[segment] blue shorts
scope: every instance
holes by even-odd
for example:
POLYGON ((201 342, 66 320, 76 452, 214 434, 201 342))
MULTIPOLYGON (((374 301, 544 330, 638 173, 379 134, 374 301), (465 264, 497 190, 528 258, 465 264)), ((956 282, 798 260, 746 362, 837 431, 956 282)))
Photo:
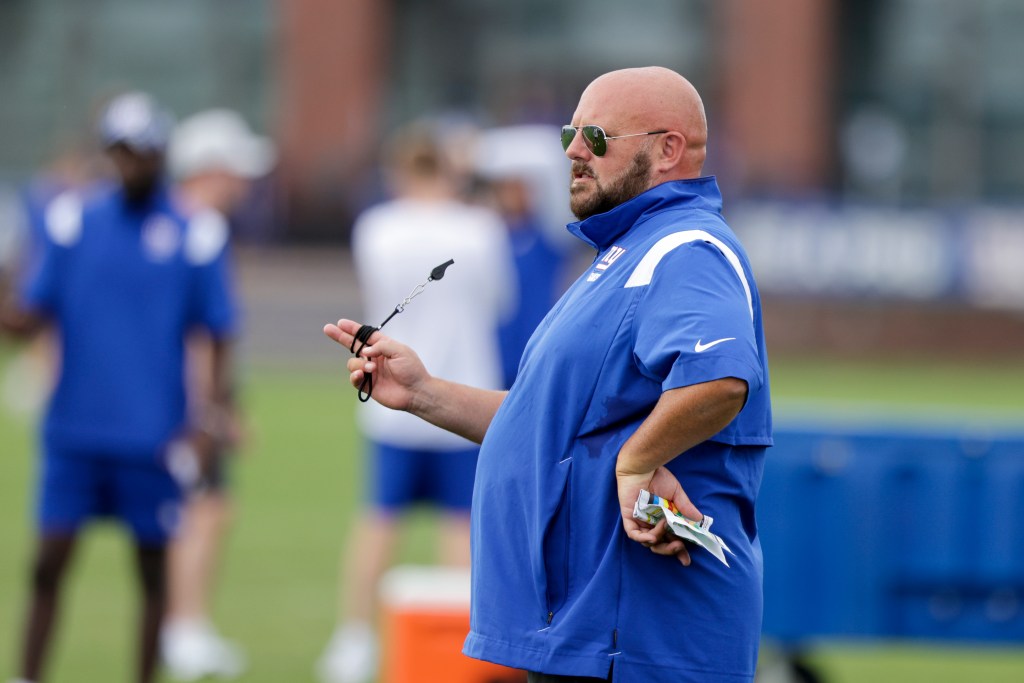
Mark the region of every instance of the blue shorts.
POLYGON ((39 482, 37 519, 42 534, 75 533, 89 520, 107 517, 117 518, 131 530, 137 542, 142 545, 164 545, 171 538, 178 525, 182 500, 182 491, 158 456, 126 458, 83 452, 48 449, 43 459, 39 482))
POLYGON ((472 492, 479 449, 475 447, 451 451, 439 451, 403 448, 370 441, 371 460, 369 475, 371 499, 376 506, 388 511, 398 511, 419 502, 425 502, 452 512, 468 512, 471 506, 472 492))

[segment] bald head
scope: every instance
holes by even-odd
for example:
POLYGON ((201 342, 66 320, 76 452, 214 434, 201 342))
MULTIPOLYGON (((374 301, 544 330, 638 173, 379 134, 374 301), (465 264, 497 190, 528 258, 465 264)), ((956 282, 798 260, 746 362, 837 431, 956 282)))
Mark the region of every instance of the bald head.
POLYGON ((653 66, 612 71, 597 78, 587 87, 581 97, 575 120, 578 124, 591 122, 604 126, 610 135, 642 131, 667 130, 681 135, 682 139, 673 141, 682 147, 677 153, 669 149, 668 166, 661 168, 657 182, 699 176, 706 156, 707 124, 702 100, 693 85, 681 75, 667 68, 653 66))

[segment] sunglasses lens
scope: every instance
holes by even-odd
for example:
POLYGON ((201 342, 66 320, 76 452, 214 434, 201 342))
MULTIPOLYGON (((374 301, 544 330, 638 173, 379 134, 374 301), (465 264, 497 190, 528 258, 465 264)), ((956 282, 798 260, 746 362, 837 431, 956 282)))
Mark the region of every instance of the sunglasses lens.
POLYGON ((587 125, 582 128, 582 132, 587 145, 592 153, 596 156, 600 157, 604 155, 606 151, 606 138, 604 130, 600 127, 596 125, 587 125))
POLYGON ((561 139, 563 150, 567 150, 575 138, 576 134, 576 128, 571 125, 563 125, 561 131, 561 139))
MULTIPOLYGON (((596 156, 600 157, 604 155, 607 148, 605 131, 599 126, 595 125, 586 125, 579 129, 582 133, 586 145, 591 152, 596 156)), ((561 130, 561 140, 564 151, 567 150, 572 143, 576 136, 577 128, 571 125, 564 125, 561 130)))

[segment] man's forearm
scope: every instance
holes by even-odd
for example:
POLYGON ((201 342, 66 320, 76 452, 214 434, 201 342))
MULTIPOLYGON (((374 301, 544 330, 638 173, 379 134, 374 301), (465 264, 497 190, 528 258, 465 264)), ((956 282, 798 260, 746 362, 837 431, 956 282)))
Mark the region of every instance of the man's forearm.
POLYGON ((424 420, 476 443, 481 443, 490 423, 507 394, 507 391, 486 390, 431 377, 418 390, 415 398, 408 411, 424 420))
POLYGON ((0 293, 0 333, 5 333, 14 337, 23 338, 31 337, 40 331, 46 324, 46 319, 38 314, 21 308, 16 302, 13 295, 0 293))
POLYGON ((235 389, 232 344, 230 340, 201 335, 191 339, 190 350, 195 368, 191 390, 196 392, 194 399, 195 408, 194 429, 220 444, 230 443, 236 438, 235 389))
POLYGON ((615 469, 620 473, 635 474, 650 472, 667 463, 681 453, 706 440, 720 431, 731 422, 743 407, 747 391, 747 383, 735 378, 727 378, 670 390, 664 393, 648 417, 621 448, 615 469))
POLYGON ((233 351, 233 342, 227 339, 220 339, 214 338, 212 342, 211 377, 209 403, 227 408, 233 407, 235 398, 235 373, 233 351))

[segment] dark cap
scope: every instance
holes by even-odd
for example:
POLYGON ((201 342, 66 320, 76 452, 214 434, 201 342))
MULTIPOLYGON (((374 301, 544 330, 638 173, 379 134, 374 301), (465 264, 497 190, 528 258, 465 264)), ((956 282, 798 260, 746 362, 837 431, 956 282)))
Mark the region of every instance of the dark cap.
POLYGON ((123 144, 137 152, 163 151, 168 143, 173 123, 171 115, 159 106, 151 96, 142 92, 130 92, 116 97, 109 102, 100 120, 100 137, 104 146, 108 147, 118 144, 123 144))

